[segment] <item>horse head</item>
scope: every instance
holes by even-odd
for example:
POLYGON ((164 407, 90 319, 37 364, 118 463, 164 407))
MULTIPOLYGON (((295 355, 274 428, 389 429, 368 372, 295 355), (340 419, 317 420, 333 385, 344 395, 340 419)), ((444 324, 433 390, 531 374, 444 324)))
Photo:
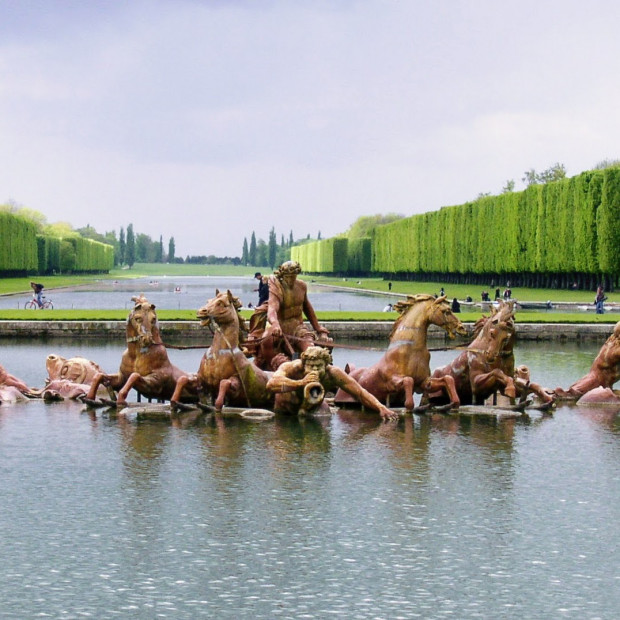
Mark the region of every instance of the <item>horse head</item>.
POLYGON ((406 299, 395 303, 394 308, 400 315, 395 321, 390 338, 398 332, 406 333, 407 329, 425 329, 431 323, 444 328, 448 334, 450 338, 454 338, 456 333, 463 335, 467 334, 466 330, 461 321, 453 313, 450 305, 445 296, 436 298, 432 295, 424 294, 418 294, 413 296, 408 295, 406 299))
POLYGON ((228 290, 225 292, 221 292, 216 288, 216 295, 207 301, 197 312, 197 317, 201 321, 201 325, 211 327, 212 323, 222 327, 230 325, 239 326, 242 330, 245 326, 245 322, 239 312, 242 305, 241 301, 228 290))
POLYGON ((481 331, 476 339, 477 348, 483 351, 488 362, 494 362, 502 353, 511 351, 511 347, 514 343, 515 334, 514 319, 505 315, 506 314, 497 313, 489 317, 485 317, 476 324, 481 331))
POLYGON ((456 316, 452 310, 451 305, 445 295, 433 300, 429 306, 429 322, 443 328, 447 333, 450 339, 454 339, 457 333, 464 336, 467 335, 467 331, 460 319, 456 316))
POLYGON ((161 344, 157 316, 155 310, 156 306, 152 304, 142 295, 131 298, 135 303, 134 308, 127 318, 127 342, 132 343, 137 342, 141 348, 145 348, 153 344, 161 344))

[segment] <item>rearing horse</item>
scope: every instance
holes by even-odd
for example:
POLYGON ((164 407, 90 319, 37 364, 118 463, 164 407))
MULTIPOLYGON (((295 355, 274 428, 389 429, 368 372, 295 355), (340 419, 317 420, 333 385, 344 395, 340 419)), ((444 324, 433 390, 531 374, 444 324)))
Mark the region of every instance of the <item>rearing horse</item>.
MULTIPOLYGON (((513 378, 514 370, 514 356, 513 351, 515 335, 513 304, 501 302, 499 310, 492 308, 492 316, 484 316, 476 322, 474 330, 475 338, 467 348, 449 364, 434 370, 433 379, 452 377, 462 405, 481 404, 498 389, 510 398, 515 398, 516 392, 513 378)), ((445 403, 445 396, 432 390, 429 396, 431 403, 445 403)))
MULTIPOLYGON (((400 315, 395 322, 390 337, 389 347, 381 359, 374 366, 350 370, 350 375, 364 388, 372 394, 381 402, 393 406, 404 401, 405 408, 411 411, 414 407, 414 393, 424 393, 430 391, 445 390, 453 406, 458 406, 459 400, 454 387, 454 380, 450 377, 431 379, 430 362, 430 353, 427 347, 427 334, 429 326, 433 324, 445 329, 452 340, 456 334, 467 335, 466 329, 453 312, 445 296, 437 298, 424 294, 417 294, 397 303, 394 307, 400 315)), ((336 404, 355 401, 348 395, 339 389, 334 400, 336 404)))
POLYGON ((274 396, 266 387, 267 382, 272 373, 265 372, 250 362, 240 347, 240 332, 247 331, 244 320, 239 313, 241 303, 230 291, 222 292, 216 291, 216 296, 208 301, 197 313, 202 325, 210 327, 214 333, 212 344, 202 357, 197 375, 193 378, 181 377, 171 400, 173 405, 186 385, 195 385, 199 392, 208 394, 213 400, 216 411, 221 411, 224 405, 247 407, 273 407, 274 396))
MULTIPOLYGON (((117 391, 117 405, 126 405, 128 392, 133 388, 146 397, 161 400, 170 400, 179 379, 187 374, 171 363, 160 335, 155 306, 142 296, 132 298, 136 305, 128 317, 126 328, 127 349, 123 353, 118 373, 111 375, 100 373, 95 375, 85 402, 94 402, 98 388, 101 383, 117 391)), ((197 395, 187 392, 183 394, 183 399, 196 400, 197 395)))

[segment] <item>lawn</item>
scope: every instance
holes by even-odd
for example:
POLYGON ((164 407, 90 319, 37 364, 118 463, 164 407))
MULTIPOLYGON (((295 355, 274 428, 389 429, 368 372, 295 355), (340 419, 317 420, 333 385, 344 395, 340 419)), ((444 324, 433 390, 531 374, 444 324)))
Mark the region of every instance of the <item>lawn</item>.
MULTIPOLYGON (((270 269, 247 266, 167 264, 135 264, 132 269, 116 269, 107 274, 71 276, 67 275, 37 277, 45 286, 47 291, 57 288, 78 286, 102 279, 118 280, 126 278, 176 276, 251 276, 259 270, 269 275, 270 269)), ((469 294, 475 302, 480 300, 481 287, 470 285, 448 285, 437 282, 414 282, 392 281, 392 288, 389 292, 388 282, 380 278, 343 278, 303 275, 302 279, 320 284, 371 291, 380 291, 387 294, 386 299, 393 302, 398 299, 397 295, 390 297, 389 293, 414 295, 420 293, 437 294, 443 285, 448 298, 465 299, 469 294)), ((125 311, 93 310, 54 310, 50 311, 0 310, 0 320, 123 320, 127 317, 125 311)), ((616 323, 618 314, 597 315, 592 312, 559 313, 543 312, 517 312, 517 321, 525 323, 543 322, 548 323, 616 323)), ((513 298, 523 301, 536 301, 571 302, 586 304, 593 303, 594 292, 553 289, 536 289, 512 288, 513 298)), ((345 311, 319 313, 320 320, 392 320, 396 315, 377 312, 362 312, 345 311)), ((0 279, 0 294, 30 292, 30 278, 0 279)), ((160 310, 159 315, 162 320, 196 320, 194 309, 184 310, 160 310)), ((467 322, 474 321, 481 316, 481 310, 464 308, 460 318, 467 322)), ((608 301, 620 303, 620 293, 608 293, 608 301)), ((485 288, 493 298, 494 290, 490 285, 485 288)))

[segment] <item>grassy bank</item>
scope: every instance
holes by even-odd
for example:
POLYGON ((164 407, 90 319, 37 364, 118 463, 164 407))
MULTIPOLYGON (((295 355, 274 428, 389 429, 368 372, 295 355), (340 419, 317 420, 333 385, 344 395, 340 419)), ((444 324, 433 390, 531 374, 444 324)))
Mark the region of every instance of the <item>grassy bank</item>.
MULTIPOLYGON (((40 310, 17 310, 0 310, 0 320, 79 321, 125 321, 128 313, 126 310, 70 309, 40 310)), ((516 317, 517 323, 550 323, 591 324, 595 323, 614 324, 620 319, 619 313, 599 315, 593 313, 517 312, 516 317)), ((397 313, 341 311, 317 312, 319 321, 395 321, 397 313)), ((158 318, 163 321, 197 321, 196 310, 187 309, 175 310, 163 310, 158 310, 158 318)), ((460 313, 460 319, 464 322, 474 322, 482 316, 481 310, 460 313)), ((251 316, 251 311, 243 310, 242 314, 247 320, 251 316)))
MULTIPOLYGON (((46 291, 89 284, 97 280, 117 280, 143 277, 147 278, 185 276, 252 277, 255 271, 259 270, 266 274, 271 273, 268 269, 249 266, 169 264, 140 264, 130 269, 116 269, 107 274, 87 276, 56 275, 36 279, 45 285, 46 291)), ((409 282, 393 281, 391 292, 387 281, 380 278, 342 278, 301 275, 305 281, 326 285, 386 293, 386 301, 397 301, 397 294, 437 294, 443 286, 449 299, 456 298, 463 300, 469 295, 475 302, 480 300, 481 288, 468 285, 449 285, 439 282, 409 282)), ((94 310, 56 310, 50 311, 0 310, 0 320, 125 320, 125 311, 94 310)), ((573 313, 522 312, 517 314, 518 322, 581 323, 616 323, 618 316, 613 314, 596 315, 592 312, 577 311, 573 313)), ((594 292, 553 289, 538 289, 512 288, 513 298, 523 301, 545 302, 549 300, 556 302, 569 302, 588 304, 593 302, 594 292)), ((378 312, 345 312, 320 313, 321 320, 391 320, 386 314, 378 312)), ((29 278, 0 279, 0 294, 30 293, 29 278)), ((160 315, 163 320, 195 320, 195 309, 179 310, 162 310, 160 315)), ((473 311, 463 307, 462 320, 469 322, 477 319, 481 314, 480 308, 473 311)), ((608 293, 608 301, 620 303, 620 293, 608 293)), ((485 288, 493 298, 495 289, 490 286, 485 288)))

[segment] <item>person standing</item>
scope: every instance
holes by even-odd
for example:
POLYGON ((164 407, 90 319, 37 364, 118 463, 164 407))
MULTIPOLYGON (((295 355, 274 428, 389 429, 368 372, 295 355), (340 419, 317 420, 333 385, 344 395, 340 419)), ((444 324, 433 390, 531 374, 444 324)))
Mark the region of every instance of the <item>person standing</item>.
POLYGON ((604 302, 607 298, 604 293, 603 285, 599 285, 597 289, 595 300, 596 314, 604 314, 604 302))
POLYGON ((259 281, 258 288, 254 290, 258 292, 258 301, 257 306, 261 306, 263 303, 267 302, 269 295, 269 291, 268 278, 262 276, 261 272, 255 272, 254 278, 259 281))

